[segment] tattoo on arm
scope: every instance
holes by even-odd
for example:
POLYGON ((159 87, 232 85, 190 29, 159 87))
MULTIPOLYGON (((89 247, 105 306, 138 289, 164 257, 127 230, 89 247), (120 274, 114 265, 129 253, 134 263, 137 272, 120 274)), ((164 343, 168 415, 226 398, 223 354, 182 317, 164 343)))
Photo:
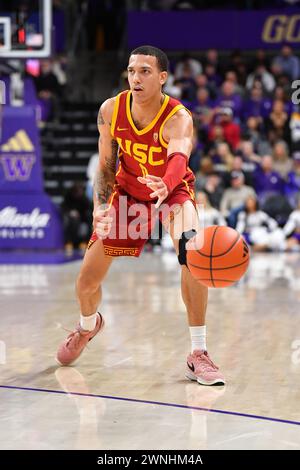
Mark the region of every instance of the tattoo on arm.
POLYGON ((97 122, 98 126, 102 125, 106 124, 105 123, 101 110, 101 106, 98 113, 97 122))
POLYGON ((98 201, 101 205, 107 203, 113 191, 115 181, 116 165, 117 154, 118 148, 118 143, 114 140, 112 140, 111 145, 111 154, 105 158, 105 167, 98 170, 95 181, 95 189, 98 201))

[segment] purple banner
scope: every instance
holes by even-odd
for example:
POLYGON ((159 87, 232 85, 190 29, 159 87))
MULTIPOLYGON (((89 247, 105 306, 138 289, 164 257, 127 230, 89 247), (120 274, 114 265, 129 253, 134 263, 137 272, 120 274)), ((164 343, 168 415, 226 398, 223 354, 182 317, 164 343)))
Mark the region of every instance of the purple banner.
POLYGON ((41 162, 41 154, 38 131, 36 121, 36 111, 34 107, 14 107, 4 106, 2 118, 2 131, 0 149, 0 192, 24 192, 31 191, 38 192, 43 191, 43 184, 41 162))
POLYGON ((46 194, 0 194, 0 246, 1 250, 10 248, 17 249, 57 249, 63 247, 63 235, 61 225, 60 216, 57 209, 46 194))
POLYGON ((167 50, 198 50, 210 48, 231 49, 237 48, 246 49, 278 49, 284 43, 288 43, 292 46, 299 49, 300 43, 300 9, 290 9, 259 11, 240 11, 236 10, 228 11, 217 10, 203 11, 190 11, 180 12, 176 11, 160 12, 144 12, 132 11, 128 12, 128 48, 132 49, 141 45, 148 44, 167 50))

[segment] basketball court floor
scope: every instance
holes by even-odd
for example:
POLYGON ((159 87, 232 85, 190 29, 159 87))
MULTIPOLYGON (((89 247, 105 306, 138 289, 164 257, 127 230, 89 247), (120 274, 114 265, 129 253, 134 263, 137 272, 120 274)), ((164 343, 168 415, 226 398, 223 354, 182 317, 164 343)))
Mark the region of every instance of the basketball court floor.
POLYGON ((74 293, 74 282, 81 262, 54 266, 0 265, 1 319, 0 356, 1 385, 0 390, 0 449, 278 449, 300 449, 300 254, 253 254, 248 272, 238 285, 224 289, 211 289, 207 320, 208 330, 208 350, 225 375, 228 383, 223 387, 206 387, 187 381, 184 376, 186 359, 190 343, 184 307, 180 295, 180 273, 175 254, 167 252, 153 254, 145 253, 139 260, 124 258, 115 261, 104 285, 104 296, 101 311, 106 319, 106 328, 89 346, 74 367, 58 367, 54 360, 57 346, 67 333, 64 328, 72 330, 79 316, 74 293))

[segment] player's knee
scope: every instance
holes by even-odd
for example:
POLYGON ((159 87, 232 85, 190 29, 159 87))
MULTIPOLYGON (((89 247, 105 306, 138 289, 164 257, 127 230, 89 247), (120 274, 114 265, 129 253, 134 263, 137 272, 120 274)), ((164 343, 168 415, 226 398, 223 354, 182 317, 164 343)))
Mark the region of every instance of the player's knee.
POLYGON ((186 246, 187 242, 197 234, 197 231, 193 229, 190 230, 182 233, 182 234, 179 240, 179 249, 178 260, 180 265, 187 265, 186 252, 187 254, 186 246))
POLYGON ((82 273, 81 272, 78 276, 76 283, 76 291, 78 295, 88 296, 93 294, 99 289, 100 285, 101 284, 97 281, 96 281, 94 277, 88 274, 82 273))

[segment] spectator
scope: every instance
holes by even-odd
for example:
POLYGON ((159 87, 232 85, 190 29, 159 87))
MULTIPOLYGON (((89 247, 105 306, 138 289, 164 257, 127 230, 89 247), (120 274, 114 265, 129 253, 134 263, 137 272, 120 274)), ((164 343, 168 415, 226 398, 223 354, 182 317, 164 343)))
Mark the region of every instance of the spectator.
MULTIPOLYGON (((244 180, 246 185, 249 186, 253 186, 253 179, 252 174, 253 170, 252 169, 252 164, 251 167, 251 171, 248 170, 247 163, 244 162, 241 156, 237 155, 233 157, 233 159, 231 167, 232 171, 241 172, 244 176, 244 180)), ((230 187, 231 177, 231 172, 227 172, 222 175, 222 178, 224 182, 226 187, 230 187)))
POLYGON ((262 203, 270 196, 275 195, 284 195, 284 182, 279 173, 274 170, 273 165, 273 159, 271 155, 266 155, 262 157, 261 164, 257 165, 253 175, 254 183, 254 187, 257 194, 258 194, 259 202, 262 203))
POLYGON ((202 190, 205 186, 208 176, 214 173, 214 166, 212 161, 210 157, 204 156, 206 157, 201 158, 199 168, 195 175, 196 176, 195 183, 195 189, 198 190, 202 190))
POLYGON ((41 61, 41 72, 39 76, 35 80, 36 89, 39 97, 43 99, 49 99, 54 96, 59 96, 61 93, 61 88, 57 78, 53 71, 52 65, 52 61, 49 59, 45 59, 41 61))
POLYGON ((218 75, 214 66, 212 65, 207 65, 205 68, 205 74, 199 74, 196 78, 196 82, 198 87, 205 87, 209 90, 210 98, 215 99, 217 95, 218 89, 222 82, 222 78, 218 75))
MULTIPOLYGON (((286 111, 288 115, 289 116, 290 116, 293 110, 293 104, 289 95, 288 90, 286 90, 284 86, 278 85, 277 85, 274 91, 273 97, 273 101, 278 100, 282 101, 284 104, 284 111, 286 111)), ((290 91, 290 82, 288 87, 290 91)))
POLYGON ((197 90, 196 84, 193 73, 191 67, 188 62, 186 62, 183 67, 183 69, 180 78, 176 78, 176 74, 175 73, 175 78, 174 85, 180 88, 181 90, 181 99, 189 102, 193 102, 195 100, 196 94, 196 88, 197 90))
POLYGON ((244 184, 244 177, 243 173, 234 171, 231 174, 231 187, 225 190, 221 201, 220 208, 222 215, 227 218, 228 223, 231 227, 235 227, 237 218, 238 212, 242 210, 247 199, 250 196, 256 197, 255 192, 253 188, 244 184))
POLYGON ((209 97, 208 89, 202 87, 197 90, 197 101, 194 102, 191 107, 192 112, 195 125, 196 125, 199 137, 202 143, 207 144, 207 136, 209 125, 213 117, 212 102, 209 97))
POLYGON ((273 166, 274 170, 278 172, 283 179, 286 180, 287 178, 288 173, 292 170, 292 162, 290 158, 289 157, 288 151, 288 147, 285 141, 281 140, 275 143, 273 147, 273 166))
POLYGON ((223 133, 224 139, 234 150, 238 147, 240 140, 240 134, 241 132, 240 127, 237 123, 233 122, 233 113, 231 107, 221 108, 218 115, 216 117, 216 123, 211 126, 208 135, 208 140, 211 142, 215 140, 216 136, 216 127, 221 127, 223 133))
POLYGON ((221 171, 231 171, 232 169, 233 164, 234 156, 227 142, 221 142, 217 144, 216 149, 216 153, 213 160, 217 168, 221 171))
POLYGON ((90 229, 92 222, 92 206, 85 194, 84 185, 80 182, 76 182, 66 193, 62 206, 64 224, 65 246, 68 251, 70 251, 74 248, 84 249, 89 239, 90 233, 90 229))
POLYGON ((283 229, 284 234, 287 238, 286 251, 300 251, 300 199, 298 193, 298 200, 296 208, 290 215, 283 229))
POLYGON ((300 152, 295 152, 293 155, 293 166, 292 170, 288 173, 285 188, 285 193, 292 207, 296 207, 298 199, 300 192, 300 152))
POLYGON ((241 95, 239 96, 244 96, 245 92, 245 90, 238 82, 237 73, 233 70, 229 70, 228 72, 227 70, 225 77, 225 81, 232 83, 234 88, 234 94, 241 95))
POLYGON ((239 95, 235 93, 235 87, 232 82, 227 80, 223 84, 221 88, 221 94, 217 98, 215 103, 216 107, 223 108, 231 108, 234 118, 240 119, 242 110, 242 100, 239 95))
POLYGON ((247 139, 240 141, 240 145, 239 148, 242 158, 244 162, 243 168, 248 169, 252 172, 255 168, 254 162, 255 163, 260 163, 261 161, 261 157, 257 154, 255 153, 253 143, 251 140, 245 140, 247 139))
POLYGON ((274 74, 274 71, 282 73, 288 75, 291 80, 295 80, 299 78, 300 74, 300 63, 298 57, 293 55, 293 51, 290 45, 287 44, 282 47, 280 55, 276 56, 273 61, 271 68, 274 74))
POLYGON ((290 137, 289 118, 287 113, 284 109, 284 102, 281 100, 274 100, 271 112, 268 118, 266 118, 265 123, 268 137, 270 142, 274 144, 278 140, 284 140, 289 143, 290 141, 290 137))
POLYGON ((246 84, 246 88, 249 90, 253 89, 254 82, 256 81, 260 82, 264 90, 268 93, 272 93, 275 87, 276 83, 274 78, 272 74, 268 72, 265 65, 261 64, 255 68, 254 72, 250 73, 247 78, 246 84))
POLYGON ((284 249, 285 245, 283 232, 279 229, 276 221, 263 211, 259 209, 256 197, 250 196, 246 200, 245 205, 245 209, 238 213, 236 230, 243 235, 248 244, 252 246, 254 251, 264 251, 270 249, 284 249))
POLYGON ((263 91, 261 85, 257 85, 251 89, 250 96, 249 98, 245 100, 243 108, 243 118, 247 120, 250 116, 254 116, 258 118, 260 123, 263 122, 263 118, 267 118, 271 111, 272 107, 272 103, 270 99, 263 97, 263 91))
POLYGON ((262 133, 261 124, 261 119, 258 117, 250 116, 247 120, 246 125, 246 129, 245 133, 247 140, 250 140, 256 153, 261 156, 266 154, 270 154, 272 150, 269 142, 265 138, 262 133))
POLYGON ((219 210, 211 206, 210 202, 206 193, 202 191, 196 192, 196 200, 199 217, 200 223, 207 227, 212 225, 227 226, 226 221, 222 215, 219 210), (200 210, 203 208, 205 210, 200 210))
POLYGON ((175 80, 179 80, 183 78, 186 74, 186 70, 189 70, 190 76, 195 79, 197 75, 201 74, 202 72, 202 67, 201 63, 197 60, 191 57, 189 53, 185 53, 176 65, 174 74, 175 76, 175 80))

